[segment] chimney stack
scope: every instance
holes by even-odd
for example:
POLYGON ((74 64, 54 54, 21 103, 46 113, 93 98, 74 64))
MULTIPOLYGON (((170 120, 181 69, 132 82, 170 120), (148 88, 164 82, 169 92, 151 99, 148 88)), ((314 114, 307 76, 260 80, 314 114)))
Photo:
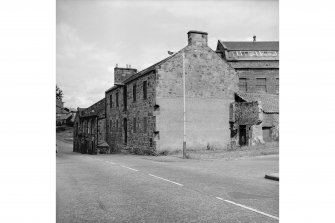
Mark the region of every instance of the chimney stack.
POLYGON ((121 83, 128 78, 133 75, 137 73, 137 69, 131 68, 131 66, 127 64, 126 63, 126 68, 117 67, 119 66, 117 64, 115 68, 114 69, 114 83, 121 83))
POLYGON ((208 33, 206 32, 192 30, 187 33, 188 35, 188 45, 203 46, 207 46, 208 38, 208 33))

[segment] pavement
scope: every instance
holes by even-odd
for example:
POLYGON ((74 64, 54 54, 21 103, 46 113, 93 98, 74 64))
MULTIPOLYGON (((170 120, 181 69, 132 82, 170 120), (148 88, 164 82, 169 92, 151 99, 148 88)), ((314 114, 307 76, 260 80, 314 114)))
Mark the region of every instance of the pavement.
POLYGON ((270 174, 266 174, 265 177, 267 179, 278 181, 279 181, 279 173, 272 173, 270 174))
POLYGON ((57 140, 58 150, 56 161, 57 161, 57 189, 56 194, 57 222, 143 222, 279 222, 279 182, 265 179, 264 175, 269 172, 274 173, 279 171, 279 159, 278 155, 265 156, 226 161, 220 159, 211 161, 185 159, 164 159, 160 157, 154 157, 119 154, 93 155, 73 153, 71 144, 64 141, 57 140))

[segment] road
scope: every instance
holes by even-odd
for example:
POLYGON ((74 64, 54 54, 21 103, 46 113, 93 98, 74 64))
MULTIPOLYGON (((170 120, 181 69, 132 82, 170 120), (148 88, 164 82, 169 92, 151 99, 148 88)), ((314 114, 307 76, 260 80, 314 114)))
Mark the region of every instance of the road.
POLYGON ((161 157, 154 157, 118 154, 114 155, 92 155, 73 153, 71 144, 57 140, 58 149, 57 158, 57 190, 56 195, 57 223, 94 222, 232 222, 279 222, 279 182, 270 180, 264 179, 266 173, 278 172, 278 156, 270 156, 247 158, 237 160, 225 161, 219 159, 210 161, 161 157))

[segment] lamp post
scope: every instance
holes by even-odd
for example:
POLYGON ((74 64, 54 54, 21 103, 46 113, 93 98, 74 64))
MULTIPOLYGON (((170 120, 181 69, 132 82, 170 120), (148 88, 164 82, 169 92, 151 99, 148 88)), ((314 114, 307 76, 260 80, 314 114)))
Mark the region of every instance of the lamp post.
POLYGON ((185 54, 183 50, 182 54, 182 58, 183 66, 182 65, 183 71, 183 157, 185 160, 186 156, 186 92, 186 87, 185 70, 185 54))

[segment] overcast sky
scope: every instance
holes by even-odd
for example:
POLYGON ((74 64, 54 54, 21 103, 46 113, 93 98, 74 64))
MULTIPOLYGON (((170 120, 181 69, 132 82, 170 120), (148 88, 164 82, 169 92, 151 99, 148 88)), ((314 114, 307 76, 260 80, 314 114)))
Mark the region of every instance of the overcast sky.
POLYGON ((113 85, 113 70, 116 64, 124 68, 128 63, 134 68, 141 70, 168 56, 167 51, 177 51, 187 45, 187 31, 192 30, 208 31, 209 46, 215 50, 218 39, 232 41, 251 41, 254 34, 258 41, 264 41, 279 40, 279 5, 277 0, 248 0, 194 1, 190 0, 184 1, 148 1, 130 0, 126 1, 80 0, 57 0, 57 78, 57 83, 64 92, 65 107, 87 107, 104 97, 104 92, 113 85))

